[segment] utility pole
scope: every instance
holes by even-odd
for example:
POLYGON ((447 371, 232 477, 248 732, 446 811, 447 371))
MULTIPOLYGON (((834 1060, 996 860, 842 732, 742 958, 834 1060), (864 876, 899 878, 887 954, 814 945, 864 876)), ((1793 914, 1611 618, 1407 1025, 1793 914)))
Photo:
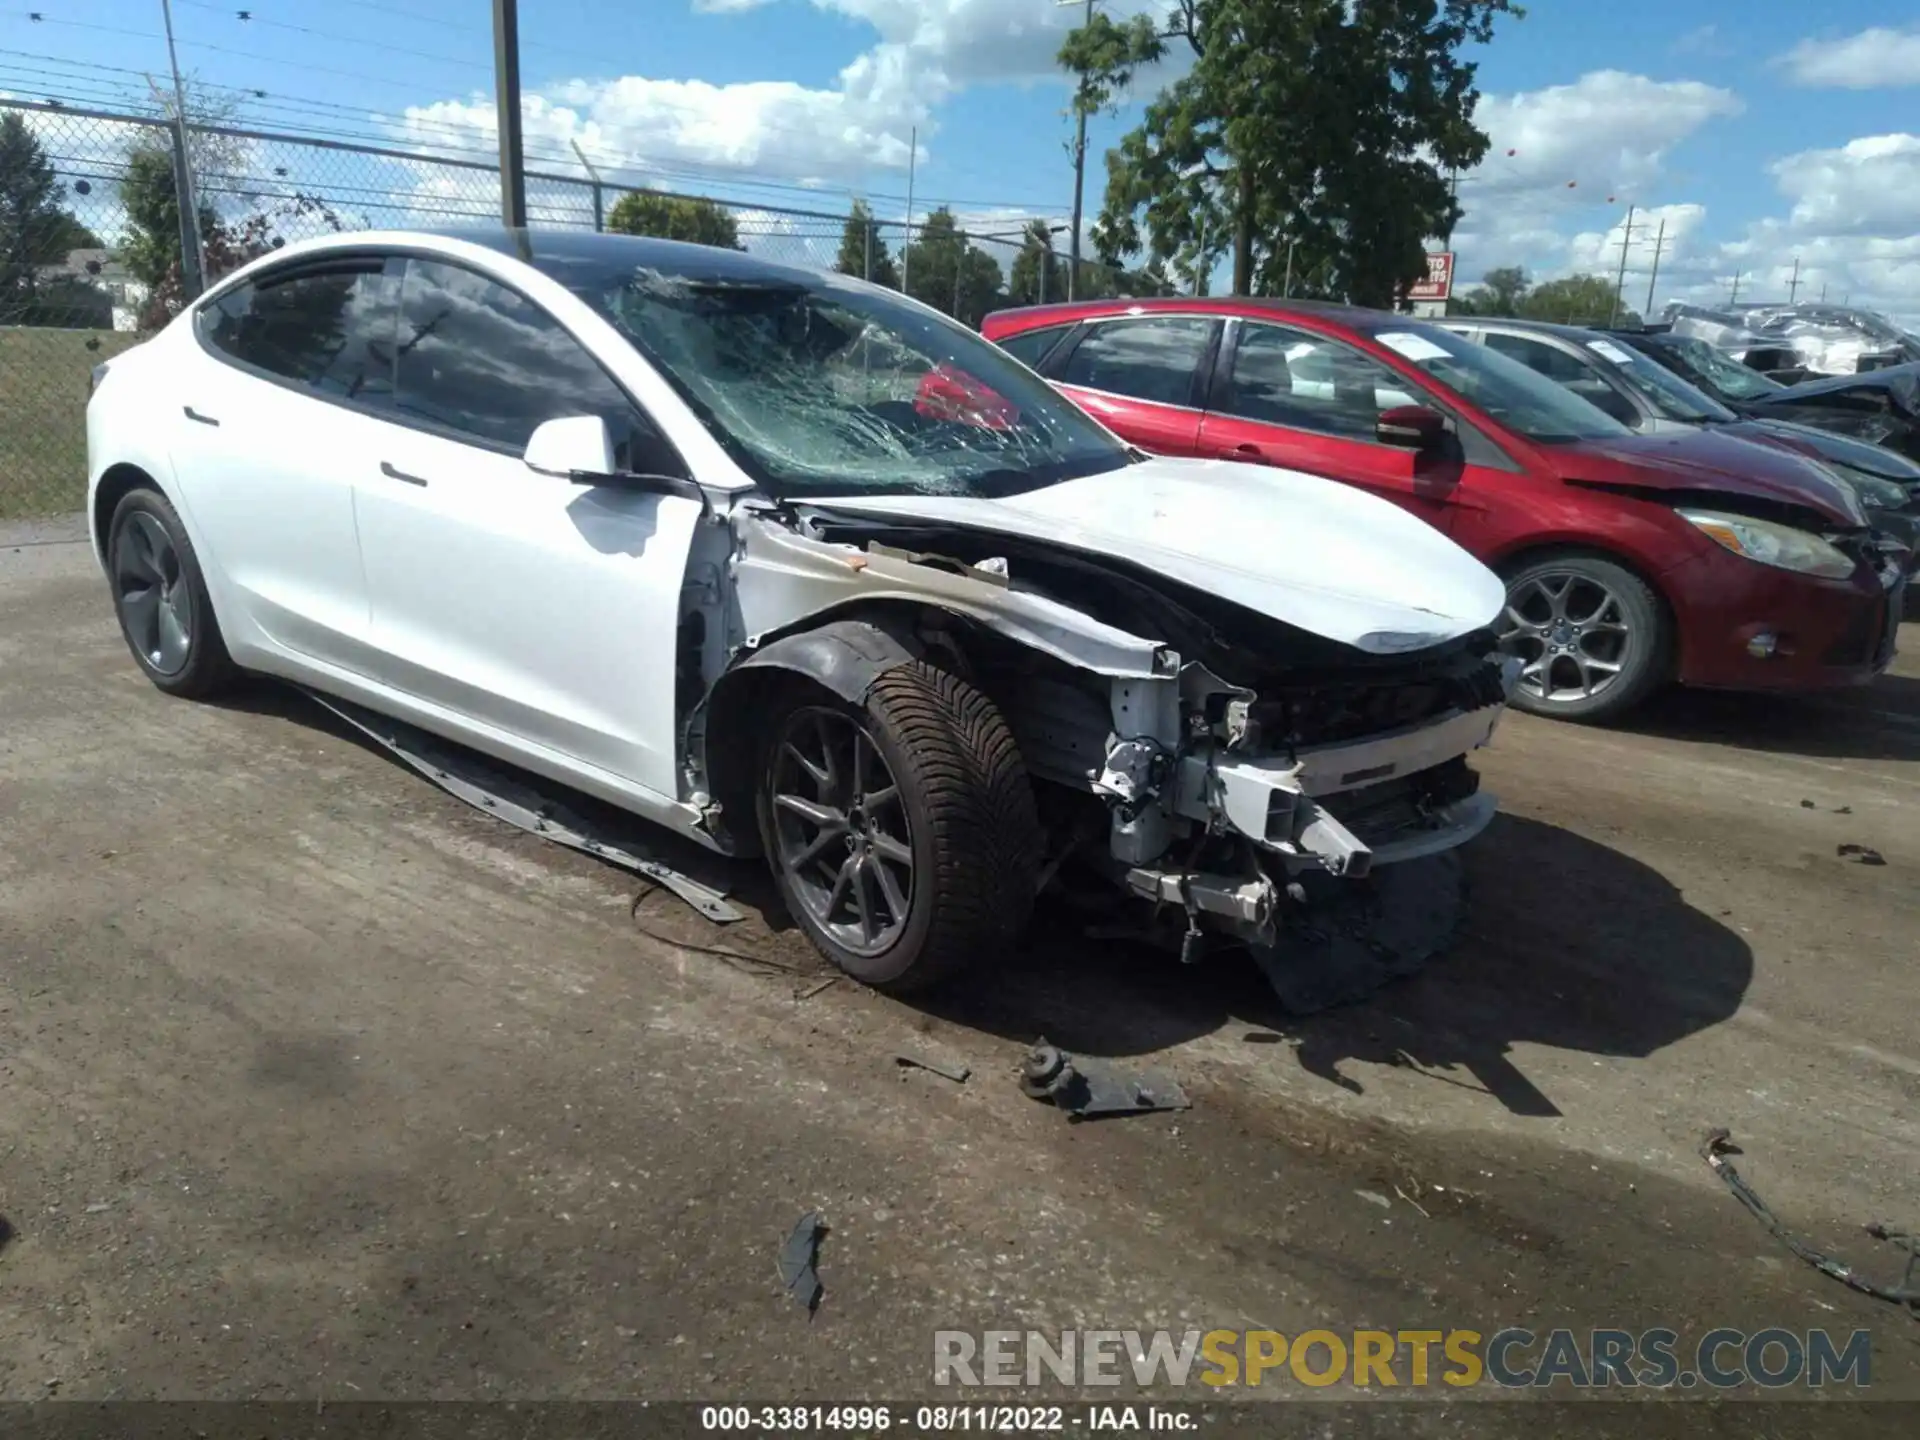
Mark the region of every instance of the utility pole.
POLYGON ((1635 206, 1630 204, 1621 242, 1621 256, 1612 311, 1609 322, 1610 327, 1617 324, 1621 306, 1626 271, 1636 210, 1635 206))
POLYGON ((1643 323, 1652 315, 1655 297, 1655 290, 1660 262, 1664 246, 1664 215, 1660 222, 1657 234, 1656 245, 1649 282, 1646 307, 1643 313, 1643 323))
POLYGON ((527 223, 521 106, 517 0, 494 0, 493 10, 502 215, 503 224, 510 229, 524 229, 527 223))
POLYGON ((1826 302, 1828 286, 1824 281, 1821 288, 1820 303, 1824 304, 1826 302))
POLYGON ((175 129, 177 164, 176 189, 181 208, 181 224, 183 283, 189 299, 197 297, 205 286, 204 258, 199 229, 199 210, 189 146, 188 120, 184 89, 179 69, 169 0, 161 0, 175 102, 175 129))
POLYGON ((909 283, 911 248, 913 241, 914 188, 917 163, 917 125, 910 128, 909 176, 906 201, 906 217, 901 262, 901 291, 903 295, 910 295, 909 283))
POLYGON ((1731 305, 1737 304, 1737 298, 1741 276, 1741 272, 1736 271, 1732 281, 1730 292, 1729 303, 1731 305))
POLYGON ((570 139, 569 143, 580 162, 588 173, 592 183, 592 197, 594 228, 596 232, 602 232, 604 228, 604 197, 601 177, 577 141, 570 139))
POLYGON ((1796 255, 1793 265, 1793 274, 1790 282, 1789 305, 1795 304, 1797 300, 1797 290, 1799 282, 1800 260, 1796 255))
MULTIPOLYGON (((1078 271, 1081 257, 1081 232, 1082 228, 1087 119, 1085 78, 1083 77, 1073 96, 1076 121, 1074 148, 1074 182, 1067 290, 1067 299, 1071 301, 1077 298, 1078 271)), ((1096 0, 1084 0, 1083 26, 1091 24, 1096 0)), ((1080 0, 1056 0, 1056 5, 1065 7, 1080 2, 1080 0)))

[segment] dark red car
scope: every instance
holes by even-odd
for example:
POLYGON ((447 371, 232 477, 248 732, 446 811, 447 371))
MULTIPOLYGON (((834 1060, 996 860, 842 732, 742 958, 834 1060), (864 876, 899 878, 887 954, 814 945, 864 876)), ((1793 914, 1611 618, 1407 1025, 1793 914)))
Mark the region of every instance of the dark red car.
POLYGON ((1486 348, 1408 317, 1353 308, 1244 299, 1103 301, 1005 311, 986 317, 983 333, 1051 380, 1120 436, 1149 451, 1250 462, 1327 476, 1371 490, 1421 515, 1502 574, 1510 587, 1504 646, 1527 662, 1515 703, 1536 713, 1593 720, 1618 716, 1667 681, 1729 689, 1794 690, 1868 683, 1892 658, 1905 580, 1905 550, 1872 534, 1855 495, 1817 463, 1789 452, 1710 432, 1639 435, 1561 386, 1486 348))

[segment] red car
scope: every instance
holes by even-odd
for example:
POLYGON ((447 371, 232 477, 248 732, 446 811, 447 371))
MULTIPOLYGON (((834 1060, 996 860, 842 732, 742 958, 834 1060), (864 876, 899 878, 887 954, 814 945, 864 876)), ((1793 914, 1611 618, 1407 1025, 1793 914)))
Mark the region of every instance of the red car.
POLYGON ((1907 566, 1899 544, 1873 534, 1854 494, 1817 463, 1786 451, 1708 432, 1640 435, 1545 377, 1483 346, 1401 315, 1343 307, 1237 298, 1094 302, 1003 311, 986 317, 983 333, 1048 378, 1119 435, 1148 451, 1243 461, 1328 476, 1373 491, 1423 516, 1504 576, 1510 588, 1503 646, 1527 662, 1515 703, 1533 712, 1589 721, 1617 717, 1665 683, 1752 690, 1798 690, 1867 683, 1892 660, 1907 566))

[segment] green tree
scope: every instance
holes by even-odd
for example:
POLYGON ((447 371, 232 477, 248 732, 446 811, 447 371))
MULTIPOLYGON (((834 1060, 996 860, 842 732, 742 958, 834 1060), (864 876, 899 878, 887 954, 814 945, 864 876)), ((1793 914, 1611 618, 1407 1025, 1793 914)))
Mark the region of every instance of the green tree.
POLYGON ((1003 276, 999 264, 991 256, 971 245, 949 209, 942 207, 929 214, 916 239, 905 248, 905 269, 910 295, 941 310, 968 325, 976 326, 1003 299, 1003 276))
MULTIPOLYGON (((1520 303, 1517 312, 1523 318, 1569 324, 1606 324, 1614 313, 1616 290, 1614 280, 1591 274, 1546 281, 1532 288, 1520 303)), ((1638 315, 1623 307, 1620 312, 1621 324, 1638 324, 1638 315)))
POLYGON ((1452 313, 1471 316, 1506 317, 1518 316, 1530 288, 1526 272, 1521 267, 1498 267, 1485 273, 1482 284, 1455 297, 1450 309, 1452 313))
POLYGON ((1294 274, 1321 275, 1325 287, 1363 304, 1391 305, 1425 272, 1426 237, 1449 232, 1459 215, 1446 174, 1479 162, 1489 141, 1472 123, 1476 69, 1460 52, 1490 39, 1497 16, 1520 13, 1513 0, 1175 0, 1167 31, 1125 46, 1101 70, 1098 37, 1070 39, 1062 61, 1089 68, 1094 81, 1121 84, 1172 45, 1188 51, 1192 66, 1148 103, 1143 122, 1109 153, 1106 197, 1094 237, 1104 260, 1141 253, 1191 275, 1210 268, 1209 257, 1232 251, 1235 293, 1272 293, 1285 288, 1289 254, 1294 274))
POLYGON ((1007 296, 1013 304, 1024 305, 1062 301, 1067 298, 1067 265, 1054 253, 1051 229, 1044 220, 1035 219, 1029 222, 1023 234, 1021 247, 1011 266, 1007 296))
MULTIPOLYGON (((0 323, 49 323, 36 315, 50 284, 40 276, 43 268, 64 263, 70 250, 98 246, 97 239, 61 205, 66 192, 41 144, 18 111, 0 115, 0 323)), ((76 282, 69 277, 56 282, 63 292, 72 290, 76 282)))
POLYGON ((844 229, 836 265, 838 272, 870 280, 896 290, 900 288, 900 279, 894 259, 881 236, 879 226, 865 200, 855 199, 844 229))
POLYGON ((725 207, 707 198, 673 196, 637 191, 624 194, 606 217, 607 229, 617 233, 662 238, 737 250, 742 249, 734 216, 725 207))

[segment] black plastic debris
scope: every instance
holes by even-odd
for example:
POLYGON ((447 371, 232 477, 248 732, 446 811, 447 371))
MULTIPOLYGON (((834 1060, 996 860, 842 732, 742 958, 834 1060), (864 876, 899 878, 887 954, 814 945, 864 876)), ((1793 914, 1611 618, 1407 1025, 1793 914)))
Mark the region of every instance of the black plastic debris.
POLYGON ((1911 1319, 1920 1320, 1920 1235, 1872 1222, 1862 1227, 1871 1238, 1892 1244, 1907 1254, 1907 1261, 1902 1281, 1898 1286, 1884 1285, 1861 1276, 1849 1266, 1817 1250, 1787 1231, 1756 1191, 1742 1177, 1727 1157, 1744 1153, 1723 1126, 1708 1131, 1698 1152, 1743 1206, 1795 1256, 1827 1276, 1863 1294, 1904 1307, 1911 1319))
POLYGON ((828 1229, 817 1211, 809 1211, 801 1217, 781 1248, 777 1262, 778 1272, 785 1289, 804 1305, 810 1315, 818 1309, 824 1292, 816 1270, 819 1244, 828 1229))
POLYGON ((1800 804, 1801 808, 1811 810, 1816 808, 1814 801, 1810 799, 1801 799, 1800 804))
POLYGON ((1041 1037, 1027 1055, 1022 1068, 1022 1090, 1028 1097, 1050 1101, 1073 1119, 1191 1108, 1191 1102, 1175 1081, 1151 1071, 1130 1072, 1105 1060, 1071 1056, 1041 1037))
POLYGON ((1837 854, 1840 858, 1853 860, 1857 863, 1868 866, 1881 867, 1887 863, 1882 855, 1877 850, 1858 844, 1844 843, 1837 846, 1837 854))
POLYGON ((959 1084, 964 1084, 972 1072, 968 1066, 933 1060, 903 1052, 895 1055, 896 1064, 904 1068, 916 1068, 925 1070, 959 1084))

